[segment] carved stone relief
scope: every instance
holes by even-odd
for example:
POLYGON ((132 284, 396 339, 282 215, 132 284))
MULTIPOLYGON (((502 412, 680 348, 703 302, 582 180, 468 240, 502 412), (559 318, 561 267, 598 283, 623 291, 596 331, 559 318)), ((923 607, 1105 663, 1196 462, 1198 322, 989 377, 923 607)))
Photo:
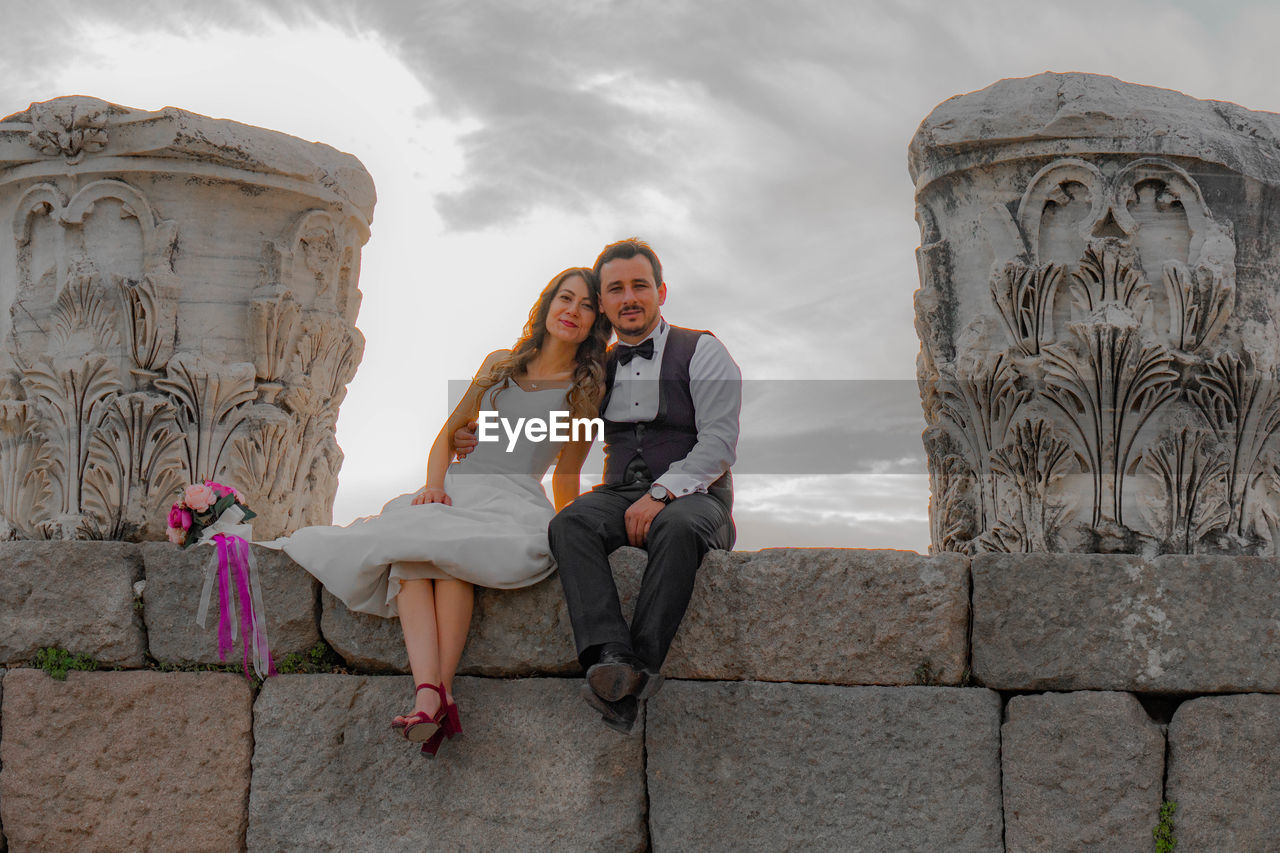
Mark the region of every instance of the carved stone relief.
POLYGON ((362 356, 364 340, 353 324, 358 304, 358 259, 372 211, 372 184, 354 157, 283 135, 172 110, 145 113, 87 98, 66 98, 34 106, 0 123, 0 141, 25 139, 30 155, 0 155, 0 208, 12 221, 13 265, 0 271, 0 297, 8 298, 10 323, 0 336, 0 538, 163 538, 165 510, 184 483, 211 477, 237 486, 259 514, 254 534, 271 538, 307 523, 328 523, 341 459, 333 434, 338 409, 362 356), (206 196, 229 182, 253 190, 241 195, 256 215, 204 230, 211 212, 226 221, 225 196, 206 196), (262 211, 270 212, 275 229, 262 249, 262 211), (94 163, 98 155, 117 158, 105 168, 94 163), (254 282, 237 294, 233 282, 254 282))
MULTIPOLYGON (((1275 331, 1280 305, 1280 253, 1266 215, 1280 196, 1280 171, 1270 166, 1273 145, 1260 137, 1224 132, 1211 103, 1090 75, 1050 75, 1007 81, 943 104, 920 126, 910 152, 921 232, 916 318, 922 346, 917 372, 928 429, 923 433, 930 477, 932 548, 941 551, 1092 551, 1196 553, 1274 553, 1280 545, 1280 338, 1275 331)), ((1280 116, 1252 112, 1258 123, 1280 130, 1280 116)))
MULTIPOLYGON (((986 300, 957 331, 954 356, 940 352, 928 307, 938 298, 916 297, 923 346, 921 385, 930 432, 926 436, 933 490, 934 547, 940 550, 1258 551, 1267 532, 1259 498, 1269 483, 1280 410, 1273 370, 1257 370, 1246 344, 1221 339, 1235 305, 1235 246, 1231 226, 1213 217, 1194 178, 1172 161, 1148 157, 1130 160, 1062 158, 1033 174, 1015 205, 992 204, 981 226, 994 258, 986 300)), ((921 251, 938 254, 937 242, 921 251)), ((923 280, 922 292, 939 289, 923 280)))

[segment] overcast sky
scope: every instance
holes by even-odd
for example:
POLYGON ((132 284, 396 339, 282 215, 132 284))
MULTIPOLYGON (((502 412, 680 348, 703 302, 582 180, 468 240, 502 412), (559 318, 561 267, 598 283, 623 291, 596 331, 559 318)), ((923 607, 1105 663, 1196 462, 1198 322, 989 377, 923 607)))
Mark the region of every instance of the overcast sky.
POLYGON ((170 105, 321 141, 358 156, 373 176, 379 197, 360 282, 364 296, 358 324, 369 343, 339 420, 338 439, 346 455, 335 510, 337 523, 377 511, 384 500, 421 484, 427 450, 448 409, 448 380, 469 377, 489 350, 512 344, 540 287, 564 266, 589 265, 605 243, 634 234, 649 240, 662 256, 670 293, 664 313, 673 323, 716 331, 749 379, 738 475, 739 548, 826 545, 926 550, 928 497, 913 369, 919 345, 911 320, 918 239, 905 150, 919 122, 942 100, 995 82, 1048 70, 1093 72, 1280 112, 1280 54, 1273 50, 1280 14, 1263 3, 851 2, 840 0, 637 2, 290 2, 0 2, 0 117, 59 95, 82 94, 149 111, 170 105))

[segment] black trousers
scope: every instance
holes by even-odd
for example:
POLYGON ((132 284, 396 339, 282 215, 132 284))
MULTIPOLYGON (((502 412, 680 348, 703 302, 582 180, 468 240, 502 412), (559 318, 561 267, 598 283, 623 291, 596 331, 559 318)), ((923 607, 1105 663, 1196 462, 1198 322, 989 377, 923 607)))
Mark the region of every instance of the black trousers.
POLYGON ((645 544, 648 558, 630 628, 624 619, 607 555, 627 543, 625 511, 648 490, 650 482, 641 481, 615 486, 602 486, 579 497, 552 520, 549 530, 550 547, 556 560, 569 611, 579 660, 584 667, 591 665, 603 644, 620 643, 650 668, 660 669, 691 598, 696 573, 704 556, 711 549, 731 549, 737 536, 728 507, 719 499, 707 494, 690 494, 669 503, 652 521, 645 544))

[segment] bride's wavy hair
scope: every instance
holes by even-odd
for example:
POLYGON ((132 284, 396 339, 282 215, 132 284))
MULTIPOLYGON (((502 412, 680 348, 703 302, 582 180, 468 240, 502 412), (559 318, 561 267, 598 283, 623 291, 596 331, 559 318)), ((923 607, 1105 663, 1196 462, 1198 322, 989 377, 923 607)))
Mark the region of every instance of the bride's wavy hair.
POLYGON ((513 376, 523 371, 529 362, 539 351, 547 334, 546 322, 552 302, 565 281, 577 275, 586 285, 597 317, 587 336, 579 345, 575 356, 576 362, 571 386, 566 396, 573 417, 596 417, 605 389, 605 353, 613 328, 599 305, 600 290, 597 276, 590 268, 569 268, 556 275, 543 290, 530 312, 520 337, 512 347, 510 354, 494 364, 486 375, 477 378, 477 385, 482 391, 502 383, 496 394, 510 385, 513 376))

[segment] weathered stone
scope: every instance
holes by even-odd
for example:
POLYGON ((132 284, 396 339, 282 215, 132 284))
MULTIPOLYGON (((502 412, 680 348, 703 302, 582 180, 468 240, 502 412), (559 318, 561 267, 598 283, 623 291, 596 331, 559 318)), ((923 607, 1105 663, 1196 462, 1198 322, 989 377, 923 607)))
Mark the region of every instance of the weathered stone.
POLYGON ((101 663, 135 667, 144 663, 145 644, 142 621, 135 607, 134 583, 142 577, 142 564, 135 545, 106 542, 59 542, 14 541, 0 543, 0 657, 0 662, 29 662, 41 647, 61 647, 78 654, 88 654, 101 663))
POLYGON ((1280 200, 1280 116, 1093 75, 1048 73, 1012 80, 943 102, 924 120, 911 143, 910 160, 921 238, 915 320, 923 344, 918 366, 932 497, 930 512, 933 549, 950 551, 1253 554, 1272 552, 1270 523, 1280 512, 1275 491, 1257 486, 1272 438, 1280 428, 1276 281, 1280 258, 1273 213, 1280 200))
POLYGON ((1162 800, 1165 738, 1132 694, 1108 692, 1079 692, 1075 693, 1016 696, 1009 700, 1001 733, 1005 845, 1007 851, 1074 850, 1142 850, 1151 847, 1151 832, 1162 800))
POLYGON ((241 848, 247 823, 247 803, 252 745, 251 689, 241 676, 218 673, 70 673, 64 684, 39 671, 20 669, 7 673, 3 701, 3 737, 0 741, 0 806, 5 834, 16 849, 228 851, 241 848))
POLYGON ((167 108, 152 113, 77 95, 45 102, 0 120, 0 218, 12 224, 14 246, 0 256, 0 293, 5 294, 0 327, 0 490, 5 496, 0 538, 163 539, 170 502, 181 485, 215 476, 238 489, 258 514, 253 527, 262 539, 330 520, 341 457, 334 433, 338 410, 363 353, 364 339, 354 324, 361 299, 357 280, 375 200, 372 180, 354 156, 280 133, 167 108))
POLYGON ((1179 853, 1197 853, 1201 851, 1256 851, 1276 849, 1276 826, 1280 808, 1280 776, 1276 772, 1275 756, 1280 753, 1280 697, 1253 694, 1196 698, 1180 705, 1169 726, 1169 762, 1165 798, 1178 804, 1173 820, 1179 853))
POLYGON ((792 681, 843 684, 910 684, 925 681, 958 685, 967 662, 969 587, 967 558, 953 554, 930 558, 906 551, 835 549, 773 549, 756 552, 711 552, 702 564, 690 605, 663 671, 670 677, 692 679, 792 681))
POLYGON ((1166 555, 1148 560, 1135 556, 1101 555, 1016 554, 979 556, 973 560, 973 668, 978 680, 989 688, 1019 690, 1122 690, 1138 692, 1195 693, 1280 690, 1280 568, 1274 560, 1254 557, 1166 555))
POLYGON ((250 850, 305 849, 404 851, 463 849, 508 850, 644 850, 646 841, 642 727, 626 739, 603 727, 578 696, 578 682, 568 679, 505 680, 461 678, 454 684, 466 737, 443 744, 437 761, 427 762, 387 724, 394 715, 411 707, 412 682, 408 677, 281 676, 267 680, 255 706, 255 736, 248 844, 250 850))
MULTIPOLYGON (((3 791, 0 787, 0 853, 6 853, 8 848, 7 843, 7 838, 3 832, 3 791)), ((3 688, 4 676, 7 670, 0 668, 0 708, 3 708, 3 688)), ((0 731, 3 731, 3 721, 0 717, 0 731)), ((2 771, 3 763, 0 759, 0 771, 2 771)))
MULTIPOLYGON (((195 622, 208 561, 217 554, 213 547, 197 546, 184 550, 168 543, 146 543, 138 546, 145 566, 144 616, 150 653, 158 662, 218 664, 217 642, 218 598, 215 582, 205 629, 195 622)), ((319 641, 316 601, 318 582, 280 551, 251 546, 261 582, 268 638, 274 659, 278 662, 287 654, 305 652, 319 641)))
POLYGON ((909 170, 918 186, 938 177, 1037 152, 1042 157, 1053 157, 1067 150, 1084 154, 1127 153, 1196 158, 1280 182, 1280 114, 1249 110, 1230 102, 1196 99, 1178 91, 1134 84, 1104 75, 1048 72, 1030 77, 1003 79, 981 90, 951 98, 938 105, 922 123, 910 143, 909 170))
POLYGON ((999 753, 1000 698, 989 690, 934 687, 847 687, 750 683, 701 683, 672 681, 648 702, 646 742, 651 842, 655 851, 821 849, 990 851, 1001 847, 1001 803, 999 753))
MULTIPOLYGON (((477 589, 475 609, 459 672, 466 674, 504 677, 540 674, 563 674, 580 672, 560 580, 554 575, 531 587, 513 590, 477 589)), ((364 671, 381 672, 408 672, 408 660, 398 620, 351 612, 327 591, 322 593, 323 606, 321 629, 325 639, 351 667, 364 671)), ((610 557, 625 613, 632 607, 644 567, 645 553, 634 548, 621 548, 610 557)))
POLYGON ((321 593, 322 610, 320 628, 324 641, 341 656, 349 667, 362 672, 392 672, 401 673, 409 671, 408 660, 398 619, 383 617, 351 611, 323 587, 321 593))
MULTIPOLYGON (((968 619, 968 560, 956 554, 927 559, 911 552, 822 549, 779 549, 756 552, 711 552, 702 564, 691 603, 664 668, 668 677, 731 680, 811 681, 848 684, 908 684, 923 680, 958 684, 966 664, 968 619)), ((477 590, 476 610, 460 672, 501 676, 579 672, 567 611, 558 579, 554 577, 523 590, 477 590)), ((326 639, 353 668, 370 671, 407 671, 408 663, 398 622, 351 612, 325 592, 321 629, 326 639)), ((641 549, 621 548, 610 557, 625 613, 632 609, 647 557, 641 549)))

